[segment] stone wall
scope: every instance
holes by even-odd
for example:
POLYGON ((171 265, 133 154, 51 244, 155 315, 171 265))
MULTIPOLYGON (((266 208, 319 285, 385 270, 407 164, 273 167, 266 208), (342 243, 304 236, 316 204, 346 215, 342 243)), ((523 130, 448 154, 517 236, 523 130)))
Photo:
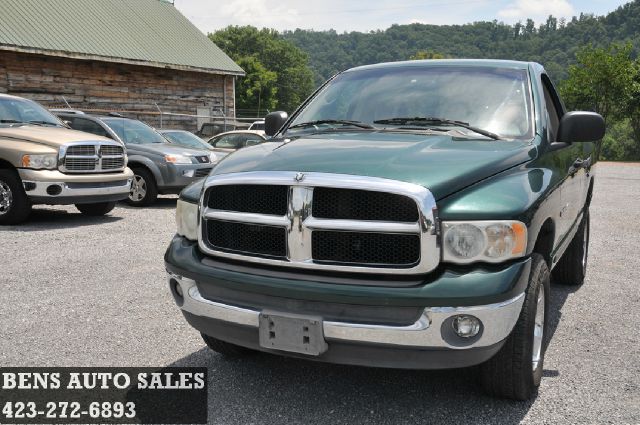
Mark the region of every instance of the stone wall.
MULTIPOLYGON (((140 119, 155 127, 160 127, 160 118, 154 102, 165 112, 193 115, 197 114, 196 108, 204 106, 219 110, 223 108, 224 75, 213 74, 89 60, 81 60, 0 50, 0 92, 25 97, 39 102, 48 107, 65 107, 63 96, 72 108, 83 110, 102 110, 118 112, 125 116, 140 119)), ((196 131, 196 117, 179 117, 163 115, 163 128, 179 128, 196 131)), ((234 117, 233 76, 226 76, 226 102, 224 109, 228 117, 234 117)))

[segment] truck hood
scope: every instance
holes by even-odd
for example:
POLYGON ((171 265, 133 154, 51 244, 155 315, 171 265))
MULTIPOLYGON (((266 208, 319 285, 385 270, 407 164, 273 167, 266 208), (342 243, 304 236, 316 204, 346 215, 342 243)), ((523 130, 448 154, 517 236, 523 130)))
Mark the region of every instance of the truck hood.
POLYGON ((146 153, 162 155, 180 155, 193 157, 194 156, 210 156, 211 151, 203 149, 202 150, 183 147, 174 144, 164 143, 154 143, 152 144, 131 144, 127 146, 128 151, 139 153, 146 153))
POLYGON ((290 171, 335 173, 385 178, 418 184, 429 189, 437 200, 461 189, 500 172, 533 159, 536 155, 536 147, 529 141, 492 141, 460 139, 447 134, 437 134, 394 132, 368 132, 325 133, 303 137, 288 141, 280 139, 242 149, 228 156, 214 168, 213 175, 241 172, 260 171, 290 171))
POLYGON ((27 125, 16 127, 0 127, 0 138, 5 138, 21 140, 48 146, 57 147, 67 143, 85 141, 105 141, 112 140, 106 138, 88 133, 60 127, 51 127, 27 125))

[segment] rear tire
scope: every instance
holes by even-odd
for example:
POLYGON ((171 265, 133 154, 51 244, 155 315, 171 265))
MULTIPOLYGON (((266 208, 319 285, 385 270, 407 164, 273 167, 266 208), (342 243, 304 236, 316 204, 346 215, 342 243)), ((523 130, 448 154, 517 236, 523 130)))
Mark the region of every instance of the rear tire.
POLYGON ((548 327, 549 286, 549 272, 547 264, 541 255, 534 253, 532 257, 532 262, 528 288, 525 293, 525 299, 520 316, 510 335, 501 349, 494 357, 481 365, 480 371, 481 383, 485 392, 494 396, 519 400, 528 400, 534 395, 540 384, 543 370, 544 355, 547 343, 548 327))
POLYGON ((144 168, 133 168, 134 177, 127 202, 132 206, 141 207, 152 205, 156 201, 158 193, 157 184, 153 175, 150 171, 144 168))
POLYGON ((101 202, 103 203, 80 204, 75 205, 78 210, 83 214, 89 216, 101 216, 105 215, 114 209, 116 202, 101 202))
POLYGON ((227 357, 242 357, 247 355, 253 353, 253 351, 247 348, 243 347, 223 341, 207 335, 203 333, 201 333, 202 338, 206 344, 210 349, 227 357))
POLYGON ((585 208, 583 218, 573 239, 553 271, 553 277, 554 283, 565 285, 579 286, 583 284, 586 274, 590 228, 590 223, 589 210, 585 208))
POLYGON ((18 224, 25 221, 28 217, 31 211, 31 204, 25 192, 21 181, 16 172, 10 169, 0 169, 0 225, 11 225, 18 224))

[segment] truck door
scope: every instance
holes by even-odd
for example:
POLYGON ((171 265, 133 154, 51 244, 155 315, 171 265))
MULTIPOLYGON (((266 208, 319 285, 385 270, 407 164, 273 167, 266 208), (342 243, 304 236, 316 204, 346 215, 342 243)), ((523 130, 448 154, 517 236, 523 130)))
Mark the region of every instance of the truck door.
POLYGON ((563 181, 561 187, 562 206, 556 219, 558 235, 561 241, 573 227, 584 203, 586 175, 583 143, 563 144, 557 142, 557 136, 560 119, 564 113, 564 109, 552 84, 547 76, 543 75, 542 80, 549 125, 549 140, 553 148, 559 172, 563 174, 563 181))

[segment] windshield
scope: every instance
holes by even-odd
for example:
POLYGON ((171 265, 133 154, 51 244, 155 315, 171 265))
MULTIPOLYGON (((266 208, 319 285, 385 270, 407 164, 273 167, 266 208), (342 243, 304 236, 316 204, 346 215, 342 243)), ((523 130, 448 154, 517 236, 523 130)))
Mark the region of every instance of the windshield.
POLYGON ((140 121, 123 118, 106 118, 101 120, 112 129, 125 144, 143 144, 166 143, 168 142, 158 133, 152 128, 140 121))
POLYGON ((30 100, 17 98, 8 98, 0 97, 0 125, 7 125, 26 124, 30 123, 38 125, 50 125, 62 127, 61 122, 52 114, 39 104, 30 100))
POLYGON ((186 131, 164 131, 160 133, 172 143, 185 147, 197 149, 205 149, 210 150, 213 148, 198 137, 191 133, 186 131))
MULTIPOLYGON (((396 118, 438 118, 444 120, 454 120, 495 134, 506 139, 527 139, 533 137, 532 111, 527 70, 472 66, 424 66, 408 65, 350 71, 340 74, 325 87, 292 122, 286 134, 315 130, 302 126, 295 129, 290 128, 303 123, 321 121, 350 121, 373 125, 377 128, 404 127, 416 128, 416 122, 383 122, 396 118)), ((432 119, 418 123, 419 127, 455 129, 466 136, 484 138, 476 132, 432 119)))

